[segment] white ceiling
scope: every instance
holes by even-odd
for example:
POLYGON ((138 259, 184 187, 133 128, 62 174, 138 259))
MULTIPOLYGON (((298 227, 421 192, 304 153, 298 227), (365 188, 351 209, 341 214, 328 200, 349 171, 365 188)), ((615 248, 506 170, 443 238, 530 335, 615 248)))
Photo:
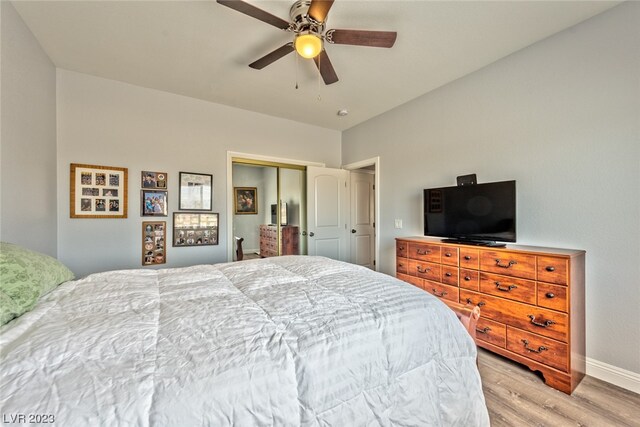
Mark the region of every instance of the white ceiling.
MULTIPOLYGON (((260 71, 248 68, 248 64, 291 40, 291 34, 209 0, 201 1, 13 1, 14 6, 57 67, 214 102, 332 129, 345 130, 610 8, 620 2, 604 1, 371 1, 337 0, 328 15, 327 28, 389 30, 399 32, 395 46, 388 49, 329 44, 326 48, 340 81, 330 86, 319 84, 317 69, 311 60, 305 60, 290 54, 260 71), (336 111, 348 108, 349 116, 338 118, 336 111), (299 89, 295 90, 296 70, 299 89)), ((287 20, 289 8, 293 2, 248 0, 254 5, 287 20)))

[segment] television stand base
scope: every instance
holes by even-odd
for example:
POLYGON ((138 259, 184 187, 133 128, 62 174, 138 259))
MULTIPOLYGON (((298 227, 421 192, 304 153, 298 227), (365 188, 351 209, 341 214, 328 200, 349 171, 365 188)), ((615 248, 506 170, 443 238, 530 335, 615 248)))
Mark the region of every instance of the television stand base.
POLYGON ((505 247, 506 245, 505 243, 501 243, 493 241, 480 241, 460 239, 442 239, 441 241, 444 243, 458 244, 467 245, 477 246, 492 247, 505 247))

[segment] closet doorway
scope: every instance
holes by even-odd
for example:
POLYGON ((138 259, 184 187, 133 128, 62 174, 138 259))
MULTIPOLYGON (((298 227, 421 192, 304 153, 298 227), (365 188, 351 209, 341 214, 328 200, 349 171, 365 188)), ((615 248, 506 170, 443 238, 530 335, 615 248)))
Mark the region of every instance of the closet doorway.
POLYGON ((285 255, 307 255, 306 226, 306 166, 293 164, 239 157, 232 157, 231 162, 231 180, 233 189, 232 244, 234 251, 233 259, 237 261, 239 254, 237 250, 239 241, 242 247, 241 259, 261 258, 285 255))

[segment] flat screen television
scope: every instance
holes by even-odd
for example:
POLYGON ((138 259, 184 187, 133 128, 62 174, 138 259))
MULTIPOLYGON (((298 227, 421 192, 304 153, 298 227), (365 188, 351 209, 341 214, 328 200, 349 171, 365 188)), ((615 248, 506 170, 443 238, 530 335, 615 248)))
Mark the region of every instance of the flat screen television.
POLYGON ((424 191, 424 235, 442 237, 451 242, 492 246, 505 246, 495 242, 516 242, 516 181, 511 181, 498 182, 426 189, 424 191))
MULTIPOLYGON (((288 214, 287 203, 285 202, 281 202, 281 208, 280 217, 281 221, 280 224, 283 225, 287 225, 288 214)), ((271 207, 271 224, 277 224, 277 204, 272 204, 271 207)))

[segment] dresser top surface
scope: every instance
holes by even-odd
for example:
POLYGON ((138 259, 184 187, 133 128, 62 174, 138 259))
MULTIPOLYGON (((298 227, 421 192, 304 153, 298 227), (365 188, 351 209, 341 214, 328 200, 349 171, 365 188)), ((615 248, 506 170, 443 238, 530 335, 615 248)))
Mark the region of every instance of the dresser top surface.
POLYGON ((460 243, 444 243, 440 238, 421 236, 410 236, 408 237, 397 237, 396 241, 404 241, 420 243, 436 244, 444 246, 484 250, 497 251, 512 251, 525 252, 542 255, 547 254, 567 256, 571 257, 580 255, 585 253, 585 250, 531 246, 523 245, 507 244, 506 247, 491 247, 485 246, 467 245, 460 243))

